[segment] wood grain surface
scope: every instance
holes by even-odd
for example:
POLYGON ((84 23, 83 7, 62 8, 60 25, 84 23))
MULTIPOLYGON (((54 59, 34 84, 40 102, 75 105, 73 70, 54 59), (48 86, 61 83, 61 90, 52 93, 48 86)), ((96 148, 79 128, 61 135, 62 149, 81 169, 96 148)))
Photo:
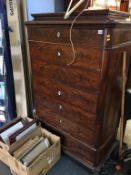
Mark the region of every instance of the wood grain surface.
POLYGON ((55 14, 53 18, 50 13, 48 22, 48 15, 34 15, 34 21, 27 24, 32 72, 32 82, 34 94, 35 107, 38 117, 47 128, 61 136, 63 150, 68 154, 90 168, 93 169, 101 165, 101 163, 105 161, 115 141, 120 117, 120 109, 122 86, 122 59, 123 51, 127 51, 127 74, 131 55, 131 23, 123 21, 118 21, 118 19, 123 19, 126 15, 123 13, 109 12, 105 11, 93 12, 88 12, 88 15, 84 14, 78 20, 72 31, 72 39, 74 43, 75 53, 75 58, 73 64, 69 65, 73 58, 72 50, 69 37, 70 21, 64 21, 62 17, 63 14, 55 14), (91 19, 87 18, 90 14, 91 19))

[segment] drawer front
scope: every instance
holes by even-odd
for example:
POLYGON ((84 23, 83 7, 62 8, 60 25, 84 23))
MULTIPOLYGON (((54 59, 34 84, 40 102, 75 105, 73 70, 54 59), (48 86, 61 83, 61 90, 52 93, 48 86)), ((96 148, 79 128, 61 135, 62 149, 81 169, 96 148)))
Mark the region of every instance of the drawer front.
MULTIPOLYGON (((58 27, 50 26, 50 28, 41 26, 42 25, 37 26, 33 25, 28 27, 28 39, 31 40, 46 42, 54 43, 69 44, 70 44, 70 28, 62 27, 58 27)), ((82 29, 73 29, 72 32, 72 41, 73 41, 75 45, 81 45, 86 44, 86 46, 93 47, 101 47, 103 44, 103 40, 104 36, 103 34, 99 34, 99 31, 97 30, 90 29, 84 28, 80 28, 82 29)))
POLYGON ((90 168, 96 166, 97 161, 98 163, 99 152, 98 152, 92 147, 87 145, 76 138, 70 137, 71 136, 64 134, 66 133, 62 133, 58 134, 62 137, 62 147, 65 153, 74 158, 81 163, 86 166, 90 168))
POLYGON ((100 74, 92 71, 88 71, 85 69, 79 69, 75 68, 72 66, 66 66, 48 65, 44 65, 37 60, 33 60, 32 63, 32 67, 33 75, 35 75, 39 77, 42 77, 43 81, 49 80, 53 80, 57 82, 62 82, 60 83, 64 84, 77 88, 81 88, 85 90, 88 90, 98 92, 100 85, 100 74))
POLYGON ((125 44, 129 42, 130 44, 131 40, 131 29, 127 28, 122 29, 120 28, 116 29, 113 29, 111 35, 112 41, 112 45, 115 46, 125 44))
POLYGON ((88 112, 96 113, 97 104, 98 96, 99 95, 95 94, 85 91, 83 91, 79 89, 73 88, 69 86, 66 86, 60 83, 55 83, 57 82, 47 80, 43 81, 40 77, 34 76, 33 82, 33 86, 35 94, 41 94, 41 96, 46 97, 44 96, 50 97, 54 99, 62 101, 79 108, 84 110, 88 112))
POLYGON ((60 101, 61 100, 56 100, 44 95, 39 93, 40 94, 35 95, 35 105, 37 109, 37 112, 47 109, 53 113, 61 116, 62 117, 67 119, 72 122, 76 123, 81 126, 85 128, 88 128, 95 132, 96 128, 96 115, 92 113, 88 112, 85 111, 81 109, 64 102, 60 101))
POLYGON ((77 138, 73 137, 69 134, 61 131, 58 131, 57 128, 46 123, 42 120, 43 126, 47 128, 53 132, 57 135, 59 135, 61 139, 62 147, 63 151, 67 154, 73 158, 74 158, 81 163, 90 168, 92 167, 93 168, 98 165, 99 161, 100 154, 99 153, 99 148, 98 150, 94 148, 94 147, 87 144, 83 142, 81 142, 81 140, 77 138), (96 164, 97 162, 97 165, 96 164))
MULTIPOLYGON (((32 42, 29 42, 30 50, 30 55, 32 60, 38 60, 44 65, 51 65, 51 64, 63 66, 61 65, 67 65, 72 62, 73 56, 72 48, 70 46, 66 46, 49 44, 32 42)), ((100 71, 101 65, 102 51, 99 49, 91 48, 77 47, 76 49, 75 47, 76 56, 75 60, 73 64, 73 67, 78 68, 82 68, 91 70, 100 71)))
MULTIPOLYGON (((44 122, 53 126, 57 128, 57 130, 67 133, 72 136, 85 143, 94 146, 95 144, 95 131, 92 130, 87 127, 83 127, 82 125, 76 123, 75 120, 73 122, 66 117, 67 116, 63 117, 63 116, 56 113, 55 113, 49 109, 44 107, 44 105, 38 104, 37 108, 39 108, 39 110, 37 110, 39 118, 43 120, 44 122)), ((68 113, 65 114, 68 115, 68 113)), ((86 119, 85 122, 87 122, 86 119)), ((74 117, 75 119, 75 116, 74 117)))

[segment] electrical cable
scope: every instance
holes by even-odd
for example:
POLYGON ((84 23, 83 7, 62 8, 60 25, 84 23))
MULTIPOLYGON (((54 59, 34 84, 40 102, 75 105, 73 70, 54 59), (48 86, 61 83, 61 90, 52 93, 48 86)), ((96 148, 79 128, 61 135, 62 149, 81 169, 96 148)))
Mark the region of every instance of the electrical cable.
POLYGON ((72 38, 72 33, 73 27, 77 19, 82 15, 84 11, 89 5, 89 0, 87 0, 87 2, 85 6, 75 18, 72 22, 70 29, 70 41, 72 49, 72 55, 73 57, 71 62, 67 64, 68 66, 72 65, 75 61, 76 57, 76 54, 74 44, 72 38))

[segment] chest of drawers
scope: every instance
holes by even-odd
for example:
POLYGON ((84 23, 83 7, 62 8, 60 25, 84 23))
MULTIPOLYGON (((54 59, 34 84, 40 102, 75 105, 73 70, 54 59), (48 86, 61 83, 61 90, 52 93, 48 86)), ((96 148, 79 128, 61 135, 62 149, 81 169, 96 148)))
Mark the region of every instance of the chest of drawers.
POLYGON ((115 12, 107 10, 101 10, 97 11, 90 11, 84 12, 82 16, 78 18, 73 27, 72 34, 72 40, 74 44, 75 52, 75 58, 72 63, 73 55, 70 39, 70 27, 76 13, 68 21, 63 19, 64 14, 33 14, 34 20, 27 23, 29 45, 32 70, 32 81, 34 96, 35 108, 40 120, 49 128, 61 136, 62 143, 64 152, 65 152, 85 165, 90 168, 94 168, 100 165, 105 160, 115 141, 120 116, 121 94, 122 62, 122 56, 124 51, 126 53, 127 63, 127 73, 128 70, 131 52, 131 23, 124 21, 128 14, 115 12))

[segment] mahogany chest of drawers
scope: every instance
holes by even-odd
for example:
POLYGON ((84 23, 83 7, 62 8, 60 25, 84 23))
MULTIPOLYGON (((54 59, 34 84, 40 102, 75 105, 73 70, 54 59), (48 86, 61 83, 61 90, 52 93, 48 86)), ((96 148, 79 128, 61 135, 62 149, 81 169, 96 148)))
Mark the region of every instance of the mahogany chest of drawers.
POLYGON ((127 73, 128 70, 131 52, 131 23, 124 20, 128 15, 124 13, 110 11, 108 10, 99 10, 97 11, 86 11, 78 18, 73 27, 72 34, 72 40, 74 44, 75 52, 75 58, 73 57, 73 53, 70 41, 70 28, 72 21, 76 15, 75 12, 70 19, 66 20, 63 19, 64 14, 33 14, 34 20, 27 23, 29 45, 32 70, 32 81, 36 113, 44 124, 49 128, 61 136, 62 143, 64 152, 76 159, 88 167, 93 168, 97 167, 105 160, 111 149, 115 141, 117 132, 120 114, 121 96, 122 62, 123 52, 126 53, 127 63, 127 73))

